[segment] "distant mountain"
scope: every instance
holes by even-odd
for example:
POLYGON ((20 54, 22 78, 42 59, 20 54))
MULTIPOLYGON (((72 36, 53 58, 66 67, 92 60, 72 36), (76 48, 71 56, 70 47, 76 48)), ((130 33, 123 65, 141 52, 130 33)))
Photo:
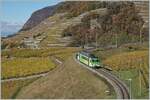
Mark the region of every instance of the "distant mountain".
POLYGON ((23 24, 24 23, 14 23, 6 22, 2 21, 1 24, 1 36, 3 37, 7 37, 8 36, 16 33, 22 28, 23 24))
POLYGON ((50 16, 54 14, 54 11, 59 4, 52 6, 50 6, 46 7, 39 10, 35 11, 24 25, 20 31, 23 31, 28 30, 34 27, 40 23, 42 21, 50 16))

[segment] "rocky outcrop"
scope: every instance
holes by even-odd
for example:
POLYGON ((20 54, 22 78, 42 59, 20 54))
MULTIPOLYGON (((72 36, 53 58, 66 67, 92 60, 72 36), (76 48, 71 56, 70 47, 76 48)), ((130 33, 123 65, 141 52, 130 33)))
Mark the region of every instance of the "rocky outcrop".
POLYGON ((22 29, 19 31, 23 31, 28 30, 34 27, 44 20, 45 19, 52 15, 53 15, 55 8, 56 10, 57 5, 52 6, 46 7, 45 8, 38 10, 32 14, 30 18, 28 20, 24 25, 22 29))

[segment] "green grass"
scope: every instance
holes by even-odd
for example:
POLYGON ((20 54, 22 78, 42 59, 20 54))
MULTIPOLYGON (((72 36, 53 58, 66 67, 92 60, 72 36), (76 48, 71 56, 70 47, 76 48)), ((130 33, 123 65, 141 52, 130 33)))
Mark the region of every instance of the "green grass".
POLYGON ((4 99, 15 99, 15 98, 22 88, 28 85, 38 79, 39 78, 32 78, 34 79, 20 80, 15 81, 3 82, 1 84, 1 98, 4 99))
POLYGON ((2 61, 2 78, 4 79, 8 78, 17 77, 26 76, 40 73, 47 72, 55 67, 55 64, 50 60, 52 59, 46 58, 16 58, 12 59, 8 59, 4 61, 2 61))
POLYGON ((148 92, 149 94, 148 90, 150 90, 144 85, 144 81, 142 77, 141 80, 142 84, 141 87, 142 85, 141 90, 141 95, 139 91, 140 91, 140 87, 139 74, 137 69, 131 69, 133 70, 129 69, 131 70, 119 71, 114 71, 115 74, 126 83, 129 88, 130 88, 130 83, 128 79, 130 79, 131 77, 132 81, 131 84, 132 98, 137 99, 148 99, 149 95, 148 92))

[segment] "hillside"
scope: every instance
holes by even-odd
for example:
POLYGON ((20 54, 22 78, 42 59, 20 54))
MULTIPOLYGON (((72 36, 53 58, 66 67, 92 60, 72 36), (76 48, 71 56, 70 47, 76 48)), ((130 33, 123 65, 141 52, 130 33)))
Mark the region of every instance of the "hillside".
MULTIPOLYGON (((103 47, 114 45, 119 46, 126 43, 136 43, 140 41, 145 41, 149 39, 147 38, 148 32, 148 27, 145 31, 143 27, 146 23, 144 18, 143 20, 143 16, 140 15, 140 12, 145 11, 142 9, 139 10, 135 4, 131 2, 110 2, 110 4, 106 7, 107 11, 107 13, 103 15, 100 14, 102 13, 93 13, 84 16, 81 24, 80 25, 72 26, 68 27, 64 32, 65 33, 64 36, 72 36, 74 41, 73 42, 74 44, 81 45, 91 44, 93 45, 97 40, 97 45, 103 47), (141 34, 141 36, 138 35, 141 34), (70 33, 72 34, 67 34, 70 33), (93 22, 94 20, 94 24, 93 22)), ((146 16, 145 14, 146 18, 148 18, 148 13, 149 12, 145 12, 147 14, 146 16)), ((148 7, 145 9, 148 11, 148 7)), ((142 8, 142 3, 141 6, 142 8)))
MULTIPOLYGON (((106 45, 107 43, 108 42, 110 46, 110 44, 114 44, 114 40, 115 38, 113 33, 116 31, 120 33, 119 39, 121 39, 117 41, 119 41, 123 38, 128 41, 125 42, 135 42, 139 41, 139 37, 138 35, 140 31, 141 23, 145 22, 143 26, 148 25, 148 20, 147 22, 148 17, 148 5, 143 5, 142 3, 122 2, 97 2, 99 1, 91 2, 81 2, 74 1, 70 2, 62 2, 54 6, 47 7, 39 10, 33 13, 29 19, 24 25, 20 32, 17 33, 17 35, 3 39, 2 40, 2 48, 21 47, 23 46, 24 40, 25 38, 29 38, 33 37, 33 41, 38 42, 38 47, 57 46, 67 46, 74 43, 76 35, 80 34, 85 32, 78 31, 79 29, 78 27, 74 28, 78 25, 82 25, 88 23, 88 21, 83 22, 83 19, 93 13, 93 12, 99 16, 98 20, 97 22, 102 25, 102 29, 94 30, 92 31, 99 31, 101 37, 98 37, 100 45, 106 45), (122 25, 117 26, 117 23, 116 26, 120 29, 116 30, 115 26, 112 21, 115 14, 119 18, 121 18, 122 24, 122 25), (140 5, 147 6, 147 7, 143 8, 147 10, 139 9, 137 13, 133 8, 132 10, 133 7, 138 8, 137 5, 140 5), (61 37, 63 36, 63 34, 69 33, 67 32, 74 33, 74 35, 70 37, 70 36, 61 37), (107 38, 112 37, 111 41, 110 41, 102 42, 105 41, 103 37, 107 38), (68 31, 69 29, 67 28, 71 28, 76 29, 75 31, 68 31), (140 15, 142 11, 145 11, 144 16, 140 15), (124 20, 128 20, 125 24, 124 20), (127 17, 122 17, 124 16, 125 13, 127 17), (127 14, 125 10, 129 11, 128 12, 127 14), (131 5, 132 8, 131 9, 130 6, 131 5), (132 38, 128 38, 131 37, 132 35, 132 38), (130 16, 131 18, 128 17, 130 16)), ((145 41, 145 39, 148 33, 146 29, 146 31, 142 30, 143 32, 143 41, 145 41)), ((93 32, 92 37, 93 42, 95 42, 95 32, 94 34, 93 32)), ((86 31, 89 31, 89 26, 87 29, 83 26, 83 30, 87 33, 86 31)), ((77 44, 81 44, 80 42, 77 44)), ((146 3, 143 4, 147 4, 147 1, 146 3)))
POLYGON ((70 40, 67 39, 69 38, 62 38, 62 34, 64 30, 65 29, 69 27, 69 26, 73 26, 77 25, 81 23, 81 19, 86 15, 87 15, 91 12, 99 12, 106 13, 107 11, 108 10, 101 8, 103 9, 91 10, 90 12, 86 12, 76 17, 68 18, 68 13, 59 13, 52 16, 51 16, 43 21, 42 22, 31 29, 26 31, 22 31, 18 33, 15 37, 11 37, 4 40, 7 44, 8 43, 13 41, 15 43, 16 41, 16 43, 20 41, 21 43, 25 36, 26 37, 31 37, 35 36, 37 38, 41 38, 45 37, 43 41, 40 44, 40 45, 45 47, 46 46, 52 45, 57 46, 55 45, 66 46, 69 42, 70 44, 70 40))
POLYGON ((72 17, 80 15, 80 14, 85 12, 86 11, 92 10, 98 8, 107 6, 106 5, 106 3, 104 2, 95 2, 97 1, 91 2, 85 2, 81 1, 79 2, 73 1, 69 1, 71 2, 61 2, 56 5, 43 8, 43 9, 38 10, 34 12, 33 13, 26 23, 25 23, 23 27, 20 31, 23 31, 28 30, 36 26, 37 25, 45 19, 46 19, 51 16, 57 13, 64 13, 66 12, 70 13, 69 16, 72 17))

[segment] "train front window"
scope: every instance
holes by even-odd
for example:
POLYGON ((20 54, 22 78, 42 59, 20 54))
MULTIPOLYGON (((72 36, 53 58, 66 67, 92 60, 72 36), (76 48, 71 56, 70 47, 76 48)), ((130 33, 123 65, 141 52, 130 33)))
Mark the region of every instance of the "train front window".
POLYGON ((99 62, 99 60, 97 59, 92 59, 92 62, 99 62))

